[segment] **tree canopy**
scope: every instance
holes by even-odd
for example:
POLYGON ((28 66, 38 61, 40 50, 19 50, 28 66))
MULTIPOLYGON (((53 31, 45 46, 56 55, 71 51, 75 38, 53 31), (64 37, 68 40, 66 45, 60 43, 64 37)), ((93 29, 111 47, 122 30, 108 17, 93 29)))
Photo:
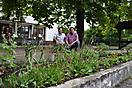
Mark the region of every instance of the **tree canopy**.
POLYGON ((85 16, 84 16, 86 20, 90 25, 91 26, 96 26, 94 25, 99 24, 101 25, 109 19, 112 22, 118 22, 119 20, 123 20, 132 19, 132 13, 131 9, 132 5, 132 1, 130 0, 2 0, 3 2, 3 11, 5 14, 5 16, 10 15, 10 16, 15 14, 19 16, 18 17, 22 15, 30 15, 32 16, 41 23, 45 23, 48 21, 49 21, 48 23, 51 23, 52 26, 53 22, 61 22, 61 24, 65 23, 65 24, 69 21, 76 21, 76 10, 82 10, 82 8, 85 12, 85 16))
POLYGON ((82 43, 84 32, 84 18, 89 24, 89 26, 93 27, 97 27, 102 26, 100 27, 104 28, 104 32, 110 27, 114 27, 115 23, 116 25, 118 21, 129 20, 127 19, 132 19, 132 1, 130 0, 3 0, 3 10, 7 17, 12 16, 10 15, 16 14, 17 18, 18 18, 24 15, 30 15, 34 17, 39 23, 43 23, 46 27, 52 27, 53 25, 53 23, 58 23, 56 24, 67 26, 68 28, 72 22, 76 22, 77 31, 79 35, 80 39, 79 39, 82 43))

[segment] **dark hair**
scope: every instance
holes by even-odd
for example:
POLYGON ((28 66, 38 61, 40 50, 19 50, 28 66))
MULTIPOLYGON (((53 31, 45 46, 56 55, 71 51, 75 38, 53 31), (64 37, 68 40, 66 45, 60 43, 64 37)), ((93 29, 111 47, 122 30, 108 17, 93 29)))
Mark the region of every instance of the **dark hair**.
POLYGON ((70 27, 69 31, 70 30, 73 28, 75 31, 75 28, 74 27, 70 27))

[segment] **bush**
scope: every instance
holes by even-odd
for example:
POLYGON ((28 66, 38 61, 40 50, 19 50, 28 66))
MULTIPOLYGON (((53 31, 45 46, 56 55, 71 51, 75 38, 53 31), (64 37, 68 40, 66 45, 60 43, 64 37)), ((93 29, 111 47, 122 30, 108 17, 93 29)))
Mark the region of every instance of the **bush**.
POLYGON ((26 88, 33 87, 46 87, 54 85, 57 85, 64 82, 64 81, 69 80, 73 78, 79 77, 91 74, 100 70, 101 69, 107 69, 115 65, 131 60, 132 58, 130 52, 128 55, 118 56, 118 54, 110 54, 107 56, 100 57, 101 55, 100 50, 105 50, 105 52, 108 48, 105 44, 97 46, 99 47, 98 51, 86 48, 79 51, 80 52, 71 51, 70 53, 68 52, 57 52, 56 54, 55 61, 51 63, 38 65, 36 66, 32 65, 32 68, 29 68, 29 66, 27 66, 26 70, 22 71, 18 74, 12 74, 6 77, 1 78, 0 82, 1 86, 9 88, 24 87, 28 87, 26 88), (102 47, 103 46, 105 47, 102 47))
POLYGON ((15 66, 14 62, 15 58, 15 54, 14 56, 15 50, 14 50, 16 47, 16 42, 13 41, 13 40, 9 42, 4 36, 3 34, 3 41, 4 42, 0 43, 0 64, 4 65, 5 64, 9 66, 10 68, 10 66, 13 67, 15 66))
POLYGON ((99 53, 99 56, 102 57, 106 57, 111 53, 108 52, 109 46, 103 43, 99 43, 101 44, 98 44, 96 49, 99 53))

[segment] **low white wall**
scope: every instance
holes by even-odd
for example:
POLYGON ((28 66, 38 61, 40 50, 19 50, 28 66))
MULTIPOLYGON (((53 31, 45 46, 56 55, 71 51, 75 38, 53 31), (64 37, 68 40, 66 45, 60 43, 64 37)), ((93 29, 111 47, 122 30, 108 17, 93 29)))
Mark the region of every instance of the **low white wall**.
POLYGON ((66 82, 63 84, 61 84, 57 86, 49 87, 50 88, 111 88, 113 87, 122 81, 126 79, 132 75, 132 61, 125 63, 120 65, 107 70, 102 71, 98 73, 92 75, 79 78, 74 79, 66 82))

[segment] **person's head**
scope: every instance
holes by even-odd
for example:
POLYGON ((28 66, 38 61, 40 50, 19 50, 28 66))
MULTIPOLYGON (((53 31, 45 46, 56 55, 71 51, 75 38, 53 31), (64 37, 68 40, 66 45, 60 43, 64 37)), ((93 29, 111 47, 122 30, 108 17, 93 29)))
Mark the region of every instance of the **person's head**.
POLYGON ((63 28, 61 27, 58 28, 58 32, 60 35, 63 31, 63 28))
POLYGON ((74 33, 75 29, 74 27, 70 27, 69 31, 72 35, 74 33))

